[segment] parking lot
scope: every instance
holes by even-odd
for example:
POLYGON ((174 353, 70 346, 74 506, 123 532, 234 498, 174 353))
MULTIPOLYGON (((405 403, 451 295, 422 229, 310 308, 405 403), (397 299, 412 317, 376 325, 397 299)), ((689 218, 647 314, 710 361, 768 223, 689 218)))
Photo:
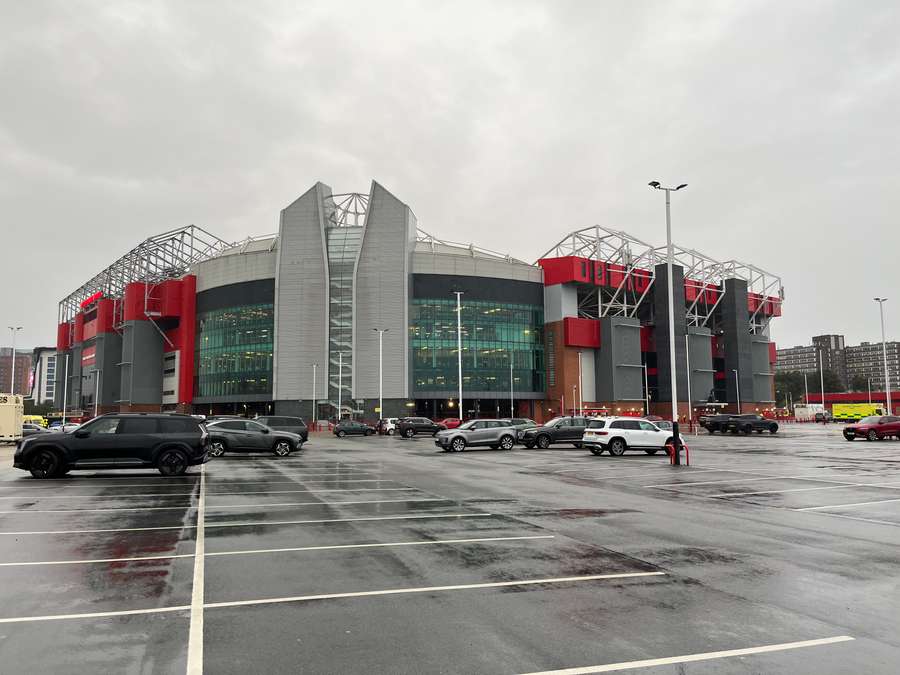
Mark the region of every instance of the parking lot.
POLYGON ((619 671, 661 673, 895 673, 900 662, 900 569, 900 441, 845 442, 838 427, 795 426, 772 436, 689 436, 692 466, 669 467, 666 458, 631 452, 619 459, 562 446, 546 450, 439 452, 429 438, 349 438, 315 435, 303 452, 286 458, 225 455, 180 478, 164 478, 153 472, 76 472, 62 479, 38 482, 5 461, 0 476, 0 670, 4 673, 250 673, 578 673, 619 671))

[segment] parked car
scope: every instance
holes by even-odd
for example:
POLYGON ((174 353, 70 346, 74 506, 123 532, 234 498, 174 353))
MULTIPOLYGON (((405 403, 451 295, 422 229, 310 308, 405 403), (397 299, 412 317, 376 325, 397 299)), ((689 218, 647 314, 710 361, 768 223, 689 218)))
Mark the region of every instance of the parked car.
POLYGON ((668 420, 661 419, 657 420, 646 418, 644 418, 651 422, 661 430, 665 430, 670 432, 674 430, 673 422, 668 420))
POLYGON ((665 448, 673 439, 670 432, 659 428, 649 421, 630 417, 609 417, 607 418, 591 420, 585 430, 582 440, 583 445, 591 450, 592 454, 599 455, 605 450, 612 456, 621 456, 629 449, 642 450, 646 453, 652 455, 665 448))
POLYGON ((503 421, 507 421, 516 432, 516 439, 517 443, 521 439, 523 432, 527 429, 535 428, 539 425, 534 421, 526 418, 507 418, 503 421))
POLYGON ((526 429, 521 433, 521 440, 528 449, 536 447, 545 449, 556 443, 571 443, 577 448, 582 448, 582 437, 587 424, 587 418, 581 417, 564 416, 552 419, 544 425, 526 429))
POLYGON ((725 423, 723 431, 728 431, 732 433, 738 433, 749 434, 755 431, 758 433, 768 432, 774 435, 778 430, 778 424, 773 420, 764 417, 760 415, 750 414, 743 414, 739 415, 734 415, 725 423))
POLYGON ((716 414, 714 415, 708 415, 700 416, 698 421, 699 425, 710 433, 714 433, 718 431, 724 432, 726 428, 726 425, 733 415, 729 414, 716 414))
POLYGON ((865 438, 870 441, 880 440, 894 436, 900 439, 900 417, 896 416, 868 416, 853 424, 848 424, 843 430, 843 434, 846 440, 851 441, 857 438, 865 438))
POLYGON ((372 435, 376 432, 374 428, 362 422, 344 419, 339 422, 334 426, 333 431, 334 435, 340 438, 350 435, 362 435, 367 436, 372 435))
POLYGON ((417 434, 424 433, 433 435, 442 430, 447 428, 442 424, 423 417, 406 417, 398 420, 397 425, 397 433, 406 438, 410 438, 417 434))
POLYGON ((284 431, 275 431, 257 421, 245 419, 217 419, 207 423, 206 427, 209 434, 209 455, 217 458, 228 452, 271 452, 280 457, 288 456, 291 452, 302 448, 303 440, 298 434, 284 431))
POLYGON ((814 418, 815 422, 824 424, 828 423, 832 421, 832 413, 829 411, 825 411, 823 412, 816 412, 814 418))
POLYGON ((19 440, 14 456, 14 467, 30 471, 35 478, 55 478, 72 470, 89 469, 157 468, 162 475, 175 476, 184 474, 187 468, 207 461, 207 432, 202 424, 186 415, 119 413, 98 416, 70 433, 41 433, 19 440))
POLYGON ((515 444, 515 428, 510 425, 510 420, 492 419, 478 419, 466 422, 454 429, 440 430, 435 437, 435 444, 447 451, 451 450, 458 452, 473 446, 486 446, 496 449, 511 450, 515 444))
POLYGON ((437 423, 443 425, 447 429, 452 429, 458 427, 465 422, 457 417, 452 417, 448 418, 444 418, 437 423))
POLYGON ((35 435, 40 434, 53 433, 48 429, 43 427, 37 424, 31 423, 26 423, 22 425, 22 437, 25 438, 35 435))
POLYGON ((256 421, 276 431, 280 431, 289 432, 300 436, 302 444, 308 441, 309 430, 303 419, 298 417, 274 416, 263 416, 257 418, 256 421))
POLYGON ((393 435, 396 433, 396 429, 398 418, 383 418, 378 421, 376 425, 376 430, 379 434, 386 435, 393 435))

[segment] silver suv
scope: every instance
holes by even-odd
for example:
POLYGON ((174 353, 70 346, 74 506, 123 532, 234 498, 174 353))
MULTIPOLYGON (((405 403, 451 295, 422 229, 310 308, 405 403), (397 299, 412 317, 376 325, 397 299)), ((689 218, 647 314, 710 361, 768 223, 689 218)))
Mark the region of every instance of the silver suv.
POLYGON ((453 451, 460 452, 468 446, 488 446, 494 449, 510 450, 514 447, 516 440, 516 431, 510 424, 510 420, 492 419, 479 419, 466 422, 457 428, 439 431, 435 437, 435 444, 447 451, 453 451))

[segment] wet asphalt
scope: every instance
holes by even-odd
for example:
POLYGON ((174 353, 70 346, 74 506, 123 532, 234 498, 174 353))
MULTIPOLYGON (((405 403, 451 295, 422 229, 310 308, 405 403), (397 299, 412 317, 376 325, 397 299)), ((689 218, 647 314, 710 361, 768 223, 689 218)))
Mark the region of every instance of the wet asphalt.
POLYGON ((531 673, 573 668, 577 672, 718 673, 900 673, 900 441, 844 442, 839 426, 787 426, 779 435, 689 436, 692 466, 670 467, 667 458, 632 452, 619 459, 562 446, 547 450, 439 452, 430 439, 314 437, 301 453, 286 457, 228 454, 183 477, 167 479, 152 471, 75 472, 63 479, 40 482, 9 466, 10 448, 0 451, 0 669, 2 673, 182 673, 201 656, 206 673, 531 673), (202 640, 190 640, 191 620, 202 621, 202 640), (200 568, 203 596, 199 601, 193 582, 200 568), (203 556, 195 556, 201 524, 203 556))

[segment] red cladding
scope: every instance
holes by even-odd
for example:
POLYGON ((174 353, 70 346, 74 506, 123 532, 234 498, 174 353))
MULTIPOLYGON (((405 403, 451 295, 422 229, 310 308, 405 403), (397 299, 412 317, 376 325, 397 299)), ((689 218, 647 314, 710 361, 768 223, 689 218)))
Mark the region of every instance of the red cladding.
POLYGON ((712 358, 724 358, 724 349, 717 336, 713 335, 711 338, 711 344, 712 358))
POLYGON ((657 376, 658 374, 658 368, 652 368, 648 367, 647 369, 647 373, 648 377, 651 376, 657 376))
POLYGON ((181 315, 182 293, 182 280, 167 280, 152 290, 152 296, 159 301, 161 315, 164 317, 175 317, 181 315))
POLYGON ((123 302, 123 321, 146 320, 144 312, 145 294, 146 284, 142 282, 133 282, 126 285, 123 302))
POLYGON ((714 379, 717 380, 724 380, 726 376, 724 372, 722 371, 716 371, 714 375, 714 379))
POLYGON ((594 273, 593 284, 599 286, 605 286, 607 283, 607 278, 606 263, 602 261, 593 261, 594 273))
POLYGON ((632 270, 632 278, 631 280, 635 293, 644 293, 650 286, 652 279, 652 273, 648 270, 636 268, 632 270))
POLYGON ((760 308, 763 303, 763 298, 760 294, 752 293, 748 293, 748 309, 751 313, 756 311, 760 308))
POLYGON ((769 362, 774 365, 777 361, 777 356, 776 343, 770 342, 768 346, 769 348, 769 362))
POLYGON ((179 311, 180 342, 181 352, 179 366, 179 388, 178 401, 182 403, 190 403, 193 398, 193 386, 195 370, 194 358, 195 354, 196 308, 196 276, 188 275, 181 280, 181 301, 179 311))
POLYGON ((74 326, 73 343, 79 343, 83 342, 84 338, 84 316, 81 312, 75 315, 74 326))
POLYGON ((544 271, 544 285, 547 286, 556 284, 572 282, 592 283, 592 262, 585 258, 572 256, 565 257, 541 259, 538 263, 544 271))
POLYGON ((684 289, 685 299, 689 302, 693 303, 702 294, 702 284, 698 281, 690 279, 684 279, 684 289))
POLYGON ((654 327, 651 325, 644 325, 640 327, 640 332, 641 352, 655 352, 656 350, 655 346, 654 327))
POLYGON ((57 334, 57 351, 64 351, 68 349, 70 344, 70 335, 71 333, 70 324, 67 322, 58 325, 57 334))
MULTIPOLYGON (((619 289, 618 288, 622 285, 626 275, 626 266, 610 263, 606 263, 608 287, 619 289)), ((632 290, 632 284, 630 276, 624 287, 627 290, 632 290)))
POLYGON ((566 317, 564 321, 565 346, 596 348, 600 348, 600 321, 593 319, 566 317))
POLYGON ((82 367, 92 366, 95 365, 96 359, 96 347, 93 345, 83 349, 81 359, 82 363, 82 367))
POLYGON ((80 308, 83 309, 103 297, 101 292, 98 291, 88 297, 80 303, 80 308))
POLYGON ((100 334, 113 332, 114 314, 114 306, 115 304, 113 300, 104 298, 99 301, 97 309, 96 328, 96 333, 100 334))
POLYGON ((96 336, 97 332, 97 321, 95 317, 91 320, 83 323, 82 332, 82 341, 86 341, 92 339, 96 336))
POLYGON ((765 300, 763 311, 766 315, 778 317, 782 315, 781 304, 781 300, 779 297, 767 296, 765 300))

